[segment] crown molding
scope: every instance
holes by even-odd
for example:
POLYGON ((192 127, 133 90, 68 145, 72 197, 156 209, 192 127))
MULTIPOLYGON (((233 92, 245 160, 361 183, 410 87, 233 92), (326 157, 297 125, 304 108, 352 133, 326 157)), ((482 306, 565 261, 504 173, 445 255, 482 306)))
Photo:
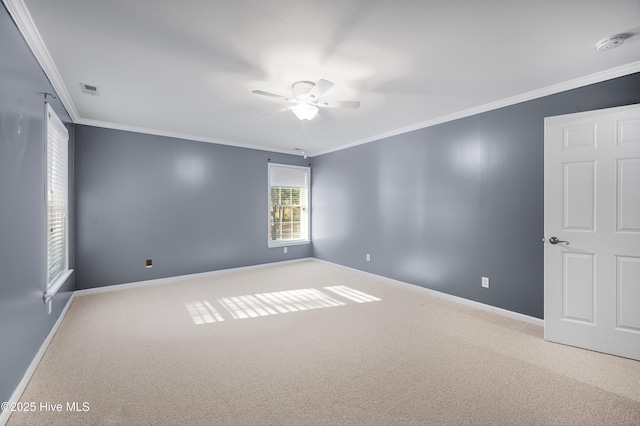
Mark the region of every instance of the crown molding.
POLYGON ((200 142, 211 143, 221 145, 278 153, 301 156, 300 154, 290 149, 282 149, 271 147, 244 143, 200 136, 186 133, 166 131, 149 128, 140 127, 115 123, 89 119, 80 118, 74 121, 74 124, 131 132, 165 137, 200 142))
POLYGON ((621 66, 553 85, 531 91, 518 95, 464 110, 425 121, 420 122, 375 135, 358 141, 327 150, 308 153, 308 155, 315 156, 321 155, 353 147, 386 138, 452 121, 528 101, 597 83, 635 73, 640 71, 640 60, 632 63, 621 66))
POLYGON ((60 100, 66 109, 74 123, 78 120, 79 116, 71 97, 37 28, 23 0, 2 0, 18 28, 56 92, 60 100))

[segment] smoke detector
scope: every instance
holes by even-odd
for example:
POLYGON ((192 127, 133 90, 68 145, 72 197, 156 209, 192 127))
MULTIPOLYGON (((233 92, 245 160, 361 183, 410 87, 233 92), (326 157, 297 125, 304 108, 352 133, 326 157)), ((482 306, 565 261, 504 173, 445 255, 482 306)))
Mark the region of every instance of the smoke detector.
POLYGON ((622 45, 626 39, 626 35, 620 34, 622 35, 616 35, 599 41, 596 45, 597 51, 601 51, 613 49, 622 45))

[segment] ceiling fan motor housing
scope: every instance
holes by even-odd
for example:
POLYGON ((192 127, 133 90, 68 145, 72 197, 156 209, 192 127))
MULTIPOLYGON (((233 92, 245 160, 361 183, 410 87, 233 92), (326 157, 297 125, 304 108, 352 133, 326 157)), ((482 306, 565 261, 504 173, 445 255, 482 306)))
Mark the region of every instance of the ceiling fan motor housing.
POLYGON ((292 85, 292 89, 293 93, 295 99, 299 100, 303 100, 307 99, 307 95, 315 85, 315 83, 307 81, 298 81, 292 85))

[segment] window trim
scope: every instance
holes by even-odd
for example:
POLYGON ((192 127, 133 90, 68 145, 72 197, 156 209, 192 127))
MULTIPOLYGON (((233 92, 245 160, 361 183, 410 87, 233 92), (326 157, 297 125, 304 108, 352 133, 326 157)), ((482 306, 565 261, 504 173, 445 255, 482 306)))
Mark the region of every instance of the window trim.
POLYGON ((43 299, 45 304, 52 298, 72 274, 74 270, 69 268, 69 243, 70 239, 69 224, 69 146, 69 138, 68 131, 51 106, 45 102, 45 124, 44 147, 45 154, 44 158, 45 162, 45 195, 44 199, 45 203, 45 275, 43 299), (65 175, 64 214, 64 269, 54 277, 49 277, 49 192, 50 188, 49 169, 50 147, 53 143, 50 139, 50 127, 62 133, 65 139, 63 150, 66 156, 65 160, 66 166, 65 175))
POLYGON ((311 198, 310 194, 311 188, 311 167, 305 166, 299 166, 268 162, 268 169, 267 196, 267 240, 269 248, 273 248, 309 244, 311 243, 311 207, 310 202, 311 198), (284 240, 279 240, 273 241, 271 238, 271 193, 272 169, 275 168, 286 168, 302 170, 306 173, 307 177, 306 197, 306 239, 284 240))

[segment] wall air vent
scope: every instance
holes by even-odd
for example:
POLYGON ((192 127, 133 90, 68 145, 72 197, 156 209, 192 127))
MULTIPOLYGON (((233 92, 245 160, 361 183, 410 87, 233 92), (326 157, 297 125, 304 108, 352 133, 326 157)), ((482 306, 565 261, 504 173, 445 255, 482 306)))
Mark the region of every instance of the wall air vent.
POLYGON ((82 92, 93 96, 99 96, 99 88, 96 86, 83 83, 81 83, 82 92))

